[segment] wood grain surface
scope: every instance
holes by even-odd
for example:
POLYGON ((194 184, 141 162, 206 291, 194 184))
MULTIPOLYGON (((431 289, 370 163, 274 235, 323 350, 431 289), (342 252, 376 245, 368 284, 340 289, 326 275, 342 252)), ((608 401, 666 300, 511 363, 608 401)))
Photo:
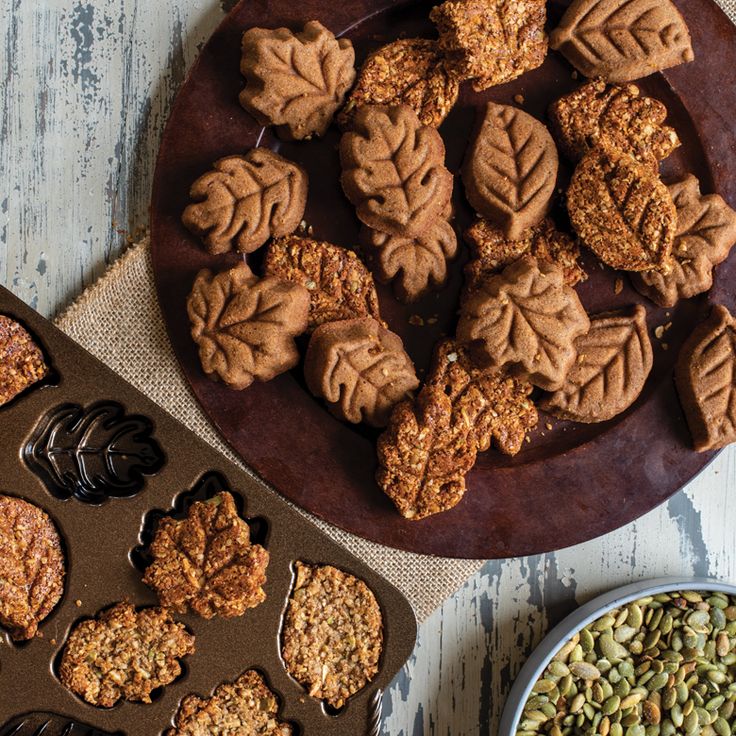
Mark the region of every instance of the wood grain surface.
MULTIPOLYGON (((152 170, 160 134, 173 95, 201 45, 233 3, 228 0, 97 0, 93 3, 67 0, 0 0, 0 281, 45 315, 53 315, 106 269, 136 230, 146 224, 152 170)), ((711 575, 736 583, 736 450, 725 451, 705 472, 669 502, 633 524, 593 542, 544 556, 490 562, 423 624, 415 653, 384 699, 383 735, 494 736, 503 697, 526 655, 548 629, 577 604, 606 589, 633 580, 671 574, 711 575)), ((253 0, 265 9, 266 0, 253 0)))

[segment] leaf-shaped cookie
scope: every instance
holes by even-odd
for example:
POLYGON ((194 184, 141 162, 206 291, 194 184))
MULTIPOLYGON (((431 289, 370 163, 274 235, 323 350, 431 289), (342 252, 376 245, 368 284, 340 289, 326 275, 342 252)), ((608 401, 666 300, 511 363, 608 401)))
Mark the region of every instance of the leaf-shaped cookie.
POLYGON ((519 239, 524 231, 538 223, 548 211, 555 187, 559 161, 554 141, 544 125, 527 113, 515 107, 488 102, 475 137, 466 154, 462 175, 467 197, 476 211, 502 228, 506 236, 512 239, 519 239))
POLYGON ((404 350, 401 339, 370 317, 323 324, 313 333, 307 352, 304 369, 307 385, 314 395, 325 399, 332 413, 341 418, 353 423, 365 422, 372 426, 385 426, 392 408, 419 386, 413 364, 404 350))
POLYGON ((736 325, 732 316, 725 307, 718 305, 713 307, 710 316, 693 331, 681 349, 675 371, 675 379, 682 406, 692 435, 695 449, 700 452, 721 448, 736 441, 736 325))
POLYGON ((276 29, 252 28, 244 33, 242 40, 241 72, 246 77, 246 86, 240 95, 240 103, 263 125, 275 125, 280 135, 288 139, 303 139, 324 134, 355 78, 354 51, 350 40, 336 37, 317 21, 308 21, 301 32, 295 34, 285 27, 276 29))
POLYGON ((147 418, 137 415, 127 415, 119 404, 112 402, 101 402, 86 408, 75 404, 66 404, 56 408, 43 420, 24 449, 24 458, 29 466, 46 484, 52 494, 61 499, 75 498, 86 503, 99 504, 112 497, 128 497, 142 491, 145 481, 143 476, 155 474, 164 464, 164 454, 152 435, 152 424, 147 418))
POLYGON ((638 304, 633 309, 601 314, 591 318, 591 324, 588 333, 577 338, 575 342, 578 357, 568 374, 562 387, 542 402, 541 408, 562 418, 585 423, 601 422, 613 418, 627 409, 638 397, 651 370, 653 360, 651 344, 647 330, 645 308, 638 304))
POLYGON ((558 28, 550 35, 550 47, 561 52, 586 77, 601 77, 610 82, 625 82, 641 78, 653 73, 694 59, 689 30, 679 11, 671 0, 574 0, 563 17, 558 28))
POLYGON ((256 148, 244 156, 232 156, 218 160, 212 170, 195 181, 190 190, 190 197, 195 201, 185 209, 182 219, 186 227, 201 237, 210 253, 219 254, 235 249, 247 254, 259 248, 271 237, 279 237, 294 231, 302 220, 307 198, 308 180, 306 172, 300 167, 268 149, 256 148))
POLYGON ((605 263, 613 268, 631 271, 668 270, 670 266, 670 256, 677 226, 677 213, 670 193, 655 171, 637 161, 630 155, 613 148, 599 146, 588 152, 577 166, 567 193, 567 208, 574 228, 581 241, 605 263))
POLYGON ((444 165, 445 148, 441 137, 435 128, 422 126, 413 110, 405 105, 395 107, 365 106, 355 116, 352 130, 343 135, 340 146, 342 170, 341 182, 347 198, 356 206, 359 219, 365 224, 382 232, 409 237, 422 234, 447 206, 452 193, 453 177, 444 165))
POLYGON ((713 268, 725 260, 736 241, 736 212, 717 194, 701 195, 699 182, 695 176, 690 175, 683 180, 668 187, 677 211, 677 229, 672 250, 672 268, 667 274, 655 271, 632 275, 632 280, 636 289, 662 307, 672 307, 681 299, 686 299, 709 290, 713 286, 713 268))
POLYGON ((231 270, 215 275, 205 269, 198 274, 187 302, 192 337, 199 347, 199 357, 205 373, 235 389, 245 389, 255 380, 267 381, 295 366, 299 360, 299 354, 293 339, 306 330, 309 310, 309 292, 303 286, 271 277, 260 279, 253 274, 244 262, 231 270))
POLYGON ((119 732, 115 734, 101 730, 64 716, 49 712, 35 711, 13 719, 0 728, 0 736, 122 736, 119 732))
POLYGON ((515 374, 546 390, 553 391, 560 388, 577 355, 574 343, 579 336, 586 333, 589 327, 589 319, 575 291, 564 284, 564 275, 561 268, 553 264, 538 261, 530 256, 525 256, 506 268, 501 274, 484 279, 465 297, 457 330, 458 341, 471 346, 482 361, 498 368, 506 366, 515 374))

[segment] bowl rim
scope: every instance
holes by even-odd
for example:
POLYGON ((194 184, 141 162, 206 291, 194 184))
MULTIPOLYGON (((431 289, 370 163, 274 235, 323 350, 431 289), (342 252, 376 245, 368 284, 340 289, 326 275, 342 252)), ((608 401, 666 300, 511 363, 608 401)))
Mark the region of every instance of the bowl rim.
POLYGON ((534 684, 552 659, 566 641, 588 624, 604 615, 610 610, 647 596, 682 590, 721 592, 736 596, 736 584, 727 583, 713 578, 697 577, 671 576, 643 580, 618 587, 593 598, 577 608, 550 631, 533 651, 517 675, 507 697, 499 725, 498 736, 514 736, 524 708, 534 684))

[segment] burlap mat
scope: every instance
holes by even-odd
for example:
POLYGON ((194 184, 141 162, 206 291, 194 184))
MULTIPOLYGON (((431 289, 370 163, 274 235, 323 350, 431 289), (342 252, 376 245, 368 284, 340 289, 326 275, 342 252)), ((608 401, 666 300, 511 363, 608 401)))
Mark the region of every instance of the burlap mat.
MULTIPOLYGON (((224 443, 209 422, 191 393, 170 346, 155 292, 148 241, 144 241, 130 248, 108 271, 105 275, 87 290, 56 321, 57 326, 202 438, 242 467, 248 470, 224 443)), ((451 560, 403 552, 369 542, 310 517, 331 537, 347 548, 398 587, 412 604, 421 622, 469 576, 479 569, 483 561, 451 560)))

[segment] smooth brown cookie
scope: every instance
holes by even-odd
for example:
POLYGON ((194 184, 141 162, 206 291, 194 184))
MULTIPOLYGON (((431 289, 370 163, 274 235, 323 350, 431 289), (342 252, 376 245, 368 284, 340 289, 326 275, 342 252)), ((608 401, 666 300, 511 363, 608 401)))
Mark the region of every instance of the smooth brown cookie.
POLYGON ((542 401, 541 408, 561 418, 586 423, 604 422, 620 414, 630 407, 640 395, 652 367, 653 359, 651 344, 647 329, 645 308, 639 305, 629 309, 592 316, 589 331, 575 340, 577 358, 560 389, 542 401))
POLYGON ((342 170, 341 183, 346 196, 356 207, 358 218, 366 225, 382 232, 407 237, 421 235, 445 210, 452 194, 453 177, 444 165, 445 148, 441 136, 434 128, 422 125, 412 109, 404 105, 393 107, 366 106, 359 109, 354 119, 352 130, 343 135, 340 146, 342 170))
POLYGON ((472 79, 474 91, 482 91, 492 86, 505 83, 541 65, 547 54, 548 40, 545 32, 546 12, 546 0, 527 0, 523 2, 501 2, 497 0, 449 0, 431 9, 430 17, 437 27, 440 46, 446 55, 449 68, 461 79, 472 79))
POLYGON ((268 247, 264 264, 264 275, 274 277, 303 286, 308 290, 310 298, 308 332, 325 323, 365 316, 370 316, 384 324, 380 316, 378 300, 373 277, 355 252, 326 242, 298 236, 291 236, 275 240, 268 247))
POLYGON ((736 213, 718 194, 702 195, 697 177, 690 175, 683 180, 668 187, 677 211, 677 228, 672 249, 671 269, 666 273, 652 271, 632 275, 632 283, 638 291, 662 307, 672 307, 681 299, 686 299, 709 290, 712 285, 715 266, 725 261, 736 241, 736 213))
POLYGON ((539 261, 530 256, 524 256, 497 275, 482 280, 464 299, 457 329, 457 338, 463 344, 470 346, 480 362, 500 369, 506 367, 512 374, 525 379, 544 390, 553 391, 560 389, 577 356, 574 340, 587 332, 590 325, 588 317, 575 291, 564 283, 563 271, 559 266, 539 261))
POLYGON ((397 40, 378 49, 368 56, 359 73, 357 81, 337 119, 339 125, 345 129, 350 127, 357 110, 366 105, 393 106, 403 104, 414 110, 423 126, 439 127, 456 102, 459 91, 458 79, 448 71, 444 57, 436 41, 425 39, 411 38, 397 40))
POLYGON ((351 41, 345 37, 339 39, 317 21, 308 21, 301 32, 295 34, 287 28, 274 29, 252 28, 245 32, 242 39, 241 72, 246 80, 246 85, 240 96, 241 105, 262 125, 274 125, 282 138, 299 140, 324 135, 334 115, 355 80, 355 56, 351 41))
POLYGON ((308 179, 306 172, 299 166, 267 149, 257 147, 244 156, 232 156, 218 160, 212 170, 195 181, 190 190, 190 197, 193 201, 184 211, 182 218, 184 225, 202 239, 210 253, 217 254, 235 250, 245 253, 254 252, 270 238, 282 236, 294 231, 302 220, 307 201, 308 179))
POLYGON ((689 31, 683 18, 672 0, 573 0, 558 26, 550 35, 550 47, 561 52, 583 75, 590 78, 601 77, 609 82, 626 82, 636 80, 667 68, 692 61, 694 57, 689 31))
POLYGON ((542 123, 518 108, 488 102, 473 141, 467 150, 462 173, 466 196, 476 212, 500 227, 508 238, 518 240, 527 229, 539 223, 549 210, 555 187, 559 162, 556 147, 550 134, 542 123))
POLYGON ((419 384, 412 361, 406 353, 399 336, 383 327, 371 316, 355 319, 328 323, 317 328, 311 337, 305 360, 304 370, 307 386, 314 395, 325 400, 331 412, 339 418, 354 423, 364 422, 372 426, 381 427, 386 425, 393 407, 417 388, 419 384))
POLYGON ((31 386, 44 379, 49 373, 49 369, 42 351, 34 341, 30 334, 17 322, 5 315, 0 314, 0 408, 31 386))
POLYGON ((681 144, 675 129, 664 124, 667 116, 667 109, 661 101, 641 95, 640 89, 634 83, 623 86, 606 84, 601 78, 588 83, 559 99, 550 106, 549 113, 552 131, 561 150, 570 160, 577 162, 586 153, 597 145, 609 146, 630 154, 641 163, 658 169, 659 162, 667 158, 681 144))
POLYGON ((676 210, 670 192, 651 168, 639 163, 631 156, 615 149, 599 146, 587 153, 576 168, 567 195, 567 208, 574 228, 581 241, 605 263, 613 268, 630 271, 668 270, 677 224, 676 210))
POLYGON ((199 272, 187 301, 192 337, 199 349, 199 356, 204 372, 210 377, 238 390, 248 387, 254 380, 267 381, 297 365, 300 356, 293 339, 307 329, 309 308, 309 292, 303 286, 272 277, 257 278, 244 262, 232 269, 215 275, 206 269, 199 272))
POLYGON ((721 448, 736 441, 736 328, 733 317, 725 307, 716 304, 707 319, 695 328, 681 349, 675 369, 675 379, 680 399, 692 436, 695 449, 700 453, 721 448))

